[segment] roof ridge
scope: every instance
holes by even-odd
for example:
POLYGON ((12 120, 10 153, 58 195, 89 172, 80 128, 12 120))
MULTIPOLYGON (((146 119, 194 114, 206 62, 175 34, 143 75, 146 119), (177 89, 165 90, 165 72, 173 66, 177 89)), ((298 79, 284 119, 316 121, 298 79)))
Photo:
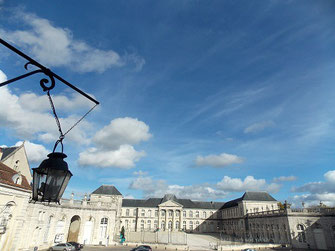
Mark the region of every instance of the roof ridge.
POLYGON ((15 148, 15 150, 14 150, 8 154, 5 158, 1 159, 1 161, 4 161, 14 154, 21 148, 25 145, 23 144, 22 144, 19 146, 4 147, 2 147, 2 149, 15 148))

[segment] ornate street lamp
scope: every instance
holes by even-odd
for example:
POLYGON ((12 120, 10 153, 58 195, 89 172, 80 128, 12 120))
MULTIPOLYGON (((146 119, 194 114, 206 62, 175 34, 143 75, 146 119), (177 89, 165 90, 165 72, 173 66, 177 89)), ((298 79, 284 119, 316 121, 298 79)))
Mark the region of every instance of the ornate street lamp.
POLYGON ((38 168, 33 168, 33 195, 32 200, 37 201, 58 202, 62 196, 67 186, 72 174, 68 169, 68 164, 64 160, 67 156, 63 153, 57 152, 53 152, 48 155, 49 158, 42 161, 42 162, 38 168))
POLYGON ((28 65, 34 65, 38 69, 14 78, 13 78, 2 83, 0 83, 0 87, 1 87, 16 81, 27 77, 37 73, 42 73, 48 77, 40 79, 40 86, 42 87, 43 91, 47 93, 60 135, 54 147, 53 152, 48 155, 48 159, 43 160, 39 167, 33 169, 33 193, 32 200, 37 201, 55 202, 59 202, 72 175, 68 168, 68 164, 63 159, 67 157, 63 152, 63 144, 62 142, 66 134, 71 130, 100 103, 50 70, 5 41, 0 38, 0 43, 17 54, 29 61, 24 66, 27 71, 28 69, 28 65), (63 132, 49 91, 55 87, 55 78, 95 103, 95 105, 77 122, 68 130, 64 134, 63 132), (55 152, 56 148, 58 144, 61 144, 62 152, 55 152), (48 82, 50 86, 47 86, 48 82))

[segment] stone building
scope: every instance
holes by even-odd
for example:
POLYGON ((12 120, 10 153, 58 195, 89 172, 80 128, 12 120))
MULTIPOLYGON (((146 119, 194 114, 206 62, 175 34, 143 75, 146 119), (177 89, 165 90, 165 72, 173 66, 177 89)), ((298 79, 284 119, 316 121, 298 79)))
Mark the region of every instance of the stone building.
POLYGON ((252 243, 269 243, 288 244, 296 248, 307 248, 315 250, 319 249, 328 250, 335 250, 335 209, 325 207, 293 209, 286 202, 281 209, 275 199, 267 193, 257 192, 246 192, 241 198, 227 202, 219 210, 222 217, 222 236, 228 240, 233 240, 252 243))
POLYGON ((264 192, 247 192, 240 198, 226 202, 204 202, 178 198, 170 193, 161 198, 151 198, 142 200, 130 199, 123 199, 121 193, 112 185, 103 185, 81 200, 67 199, 62 199, 60 204, 31 202, 31 188, 29 184, 31 180, 30 169, 23 145, 18 147, 10 148, 1 148, 0 175, 0 247, 2 251, 31 250, 36 246, 40 249, 49 247, 60 242, 75 241, 89 245, 109 245, 119 242, 118 235, 123 226, 127 232, 142 232, 174 233, 180 232, 211 233, 216 232, 223 239, 257 243, 270 243, 289 244, 297 248, 327 249, 331 250, 335 249, 335 209, 322 207, 310 209, 290 209, 288 205, 282 208, 272 196, 264 192))
POLYGON ((160 230, 165 231, 176 231, 215 232, 219 223, 219 218, 213 216, 224 203, 218 202, 207 202, 193 201, 189 199, 179 199, 174 195, 168 194, 161 198, 150 198, 146 200, 123 199, 122 202, 121 225, 124 226, 127 231, 156 231, 160 230))

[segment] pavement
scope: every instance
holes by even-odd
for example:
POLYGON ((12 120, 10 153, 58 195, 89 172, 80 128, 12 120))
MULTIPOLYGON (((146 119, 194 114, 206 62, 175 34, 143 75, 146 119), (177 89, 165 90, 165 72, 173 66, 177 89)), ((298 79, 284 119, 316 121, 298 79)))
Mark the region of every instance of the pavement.
MULTIPOLYGON (((120 245, 116 246, 112 246, 108 247, 100 246, 87 246, 82 249, 82 251, 128 251, 132 249, 134 247, 128 246, 123 246, 120 245)), ((264 249, 255 249, 258 251, 258 250, 263 251, 305 251, 302 249, 298 249, 280 248, 266 248, 264 249)), ((153 250, 162 251, 167 251, 164 249, 155 249, 152 245, 153 249, 153 250)), ((206 249, 191 249, 189 250, 196 251, 200 250, 204 250, 206 249)), ((206 250, 210 250, 212 249, 207 248, 206 250)), ((237 251, 236 248, 235 251, 237 251)))

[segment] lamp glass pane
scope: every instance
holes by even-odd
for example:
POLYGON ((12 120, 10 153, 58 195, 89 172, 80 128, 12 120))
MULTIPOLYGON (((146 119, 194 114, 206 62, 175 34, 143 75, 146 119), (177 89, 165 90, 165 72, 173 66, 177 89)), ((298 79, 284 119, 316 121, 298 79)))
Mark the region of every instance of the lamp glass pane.
POLYGON ((64 181, 61 188, 60 189, 58 197, 58 201, 61 198, 67 186, 69 181, 72 176, 72 174, 68 171, 64 171, 66 172, 65 176, 66 175, 64 179, 64 181))
POLYGON ((46 181, 47 187, 46 191, 45 189, 44 200, 47 201, 56 201, 58 198, 59 192, 63 183, 65 174, 63 170, 51 169, 49 169, 48 172, 48 176, 46 181))

